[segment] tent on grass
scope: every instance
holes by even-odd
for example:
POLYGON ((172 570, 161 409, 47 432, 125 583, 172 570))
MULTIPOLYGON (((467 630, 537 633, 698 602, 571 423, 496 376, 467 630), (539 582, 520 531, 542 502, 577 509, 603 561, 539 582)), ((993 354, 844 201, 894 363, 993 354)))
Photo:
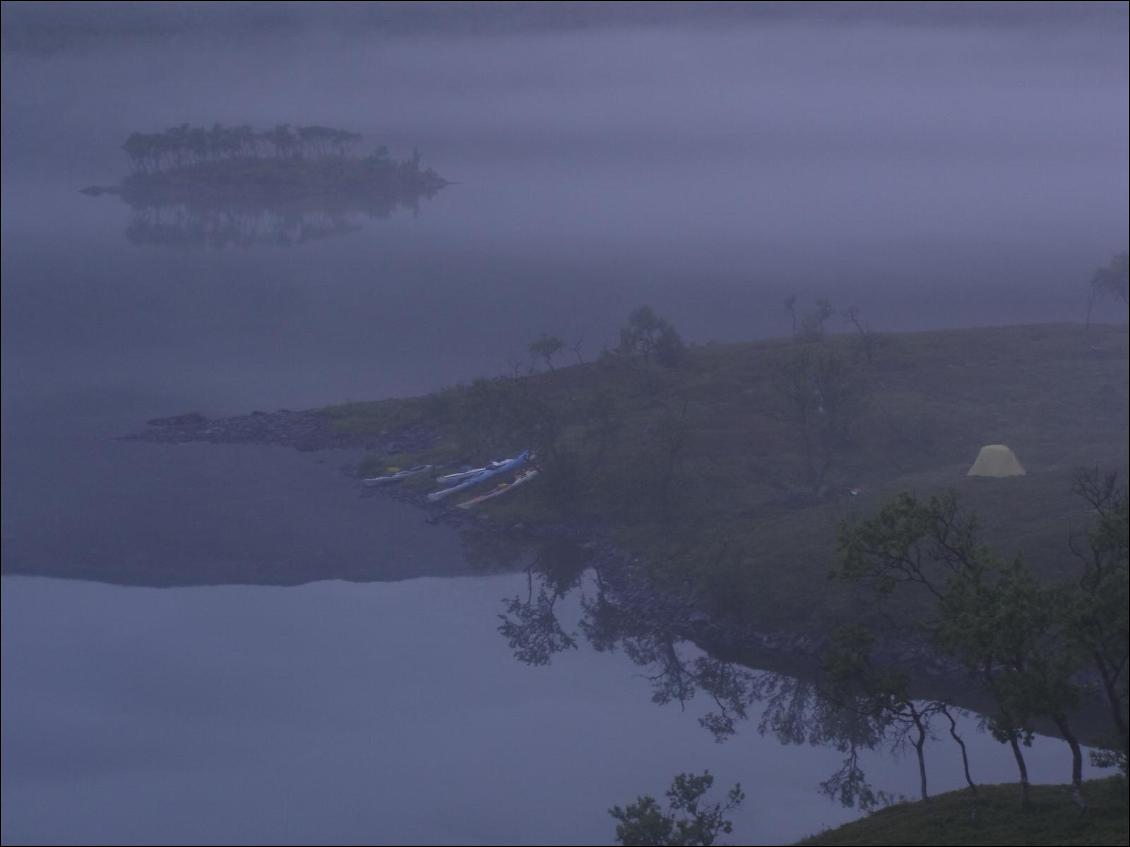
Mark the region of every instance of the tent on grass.
POLYGON ((1012 450, 1004 444, 991 444, 982 447, 974 463, 967 473, 968 476, 1003 477, 1025 475, 1025 471, 1012 450))

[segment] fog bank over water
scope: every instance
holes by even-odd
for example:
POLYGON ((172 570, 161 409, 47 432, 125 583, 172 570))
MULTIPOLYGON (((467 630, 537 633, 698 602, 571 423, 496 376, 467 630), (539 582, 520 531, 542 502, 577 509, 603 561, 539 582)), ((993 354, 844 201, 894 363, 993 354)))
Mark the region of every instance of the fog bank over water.
MULTIPOLYGON (((116 8, 95 42, 43 52, 8 49, 4 56, 5 263, 15 269, 25 244, 66 235, 68 244, 84 244, 116 209, 112 202, 70 196, 81 185, 114 182, 127 168, 119 147, 128 132, 189 123, 320 123, 351 128, 403 155, 416 146, 439 173, 458 182, 411 220, 373 226, 342 239, 331 257, 255 255, 260 276, 292 277, 333 314, 303 313, 306 327, 353 319, 327 292, 363 284, 376 298, 387 297, 373 277, 385 271, 427 303, 430 325, 506 302, 505 340, 482 358, 492 371, 525 337, 543 330, 584 332, 597 346, 608 338, 623 313, 644 300, 676 313, 687 336, 700 341, 782 333, 781 299, 792 291, 862 306, 877 326, 893 329, 1080 318, 1088 273, 1121 246, 1127 227, 1127 36, 1122 7, 1045 8, 1039 4, 1009 12, 997 5, 944 26, 927 25, 929 8, 913 23, 872 9, 855 17, 820 14, 682 12, 634 18, 614 9, 596 26, 460 27, 444 16, 442 26, 339 25, 350 9, 287 11, 287 26, 250 29, 246 38, 179 9, 194 25, 115 37, 112 21, 135 21, 128 11, 116 8), (333 266, 345 254, 351 269, 333 266)), ((124 254, 104 257, 88 272, 140 280, 124 254)), ((143 262, 169 268, 146 277, 182 275, 197 259, 172 255, 143 262)), ((215 258, 192 272, 200 289, 232 272, 215 258)), ((22 298, 29 275, 17 271, 6 285, 6 297, 22 298)), ((51 287, 74 285, 75 277, 53 270, 51 287)), ((413 11, 384 9, 389 20, 415 20, 413 11)), ((15 327, 55 341, 50 326, 15 327)))

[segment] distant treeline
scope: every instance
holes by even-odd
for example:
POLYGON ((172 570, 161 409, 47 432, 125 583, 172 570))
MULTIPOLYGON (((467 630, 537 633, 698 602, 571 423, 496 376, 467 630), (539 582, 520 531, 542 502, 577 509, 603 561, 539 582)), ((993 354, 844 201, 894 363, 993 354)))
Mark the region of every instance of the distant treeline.
MULTIPOLYGON (((291 127, 288 123, 266 130, 258 130, 246 125, 229 127, 216 122, 210 129, 183 124, 157 133, 132 133, 122 146, 136 172, 155 173, 204 163, 241 159, 300 159, 356 158, 356 147, 362 139, 361 134, 317 125, 291 127)), ((392 163, 387 148, 381 145, 367 159, 392 163)), ((413 161, 418 167, 419 155, 414 152, 413 161)))

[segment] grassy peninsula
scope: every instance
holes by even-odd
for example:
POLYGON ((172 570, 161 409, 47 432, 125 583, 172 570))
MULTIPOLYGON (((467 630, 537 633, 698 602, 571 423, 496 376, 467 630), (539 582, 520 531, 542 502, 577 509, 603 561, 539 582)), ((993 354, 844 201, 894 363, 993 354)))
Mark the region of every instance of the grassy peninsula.
POLYGON ((1063 577, 1075 565, 1066 545, 1071 531, 1083 529, 1094 515, 1071 491, 1073 473, 1082 465, 1126 470, 1128 339, 1126 326, 1038 325, 889 334, 823 335, 803 332, 784 340, 686 347, 675 366, 665 366, 655 353, 602 355, 598 360, 566 366, 547 356, 537 372, 475 381, 423 397, 337 405, 319 411, 330 431, 357 436, 428 431, 433 446, 404 455, 372 454, 362 472, 419 462, 479 462, 531 447, 539 451, 542 477, 519 491, 482 506, 479 519, 504 526, 570 522, 599 530, 648 562, 656 578, 693 592, 708 613, 739 616, 769 631, 826 632, 852 609, 849 590, 827 578, 836 554, 836 529, 841 520, 870 515, 899 490, 927 494, 951 489, 982 518, 986 542, 1003 551, 1023 553, 1037 573, 1063 577), (998 479, 965 477, 981 445, 1009 444, 1027 470, 1027 476, 998 479), (813 385, 824 400, 811 403, 813 385))

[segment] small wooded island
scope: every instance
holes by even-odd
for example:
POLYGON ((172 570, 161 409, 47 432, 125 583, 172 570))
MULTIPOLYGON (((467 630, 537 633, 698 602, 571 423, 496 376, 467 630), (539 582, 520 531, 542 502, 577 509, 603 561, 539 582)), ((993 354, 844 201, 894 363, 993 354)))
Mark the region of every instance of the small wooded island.
POLYGON ((210 129, 183 124, 158 133, 132 133, 123 146, 133 171, 116 186, 91 186, 81 190, 87 195, 117 194, 135 211, 126 236, 136 243, 179 244, 203 243, 212 246, 246 245, 261 242, 292 243, 357 229, 350 216, 386 217, 398 208, 416 209, 420 200, 432 197, 449 182, 424 165, 417 149, 409 159, 397 160, 383 144, 363 156, 358 150, 364 138, 358 133, 317 125, 291 127, 288 123, 263 131, 246 125, 231 127, 216 123, 210 129))

